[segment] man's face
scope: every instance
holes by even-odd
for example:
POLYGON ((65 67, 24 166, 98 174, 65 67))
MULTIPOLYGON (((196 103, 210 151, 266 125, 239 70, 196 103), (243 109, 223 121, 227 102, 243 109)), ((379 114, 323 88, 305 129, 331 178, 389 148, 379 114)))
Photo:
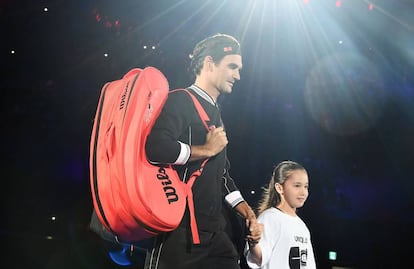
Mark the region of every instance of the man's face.
POLYGON ((233 85, 236 81, 240 80, 240 71, 242 67, 242 59, 241 55, 234 54, 230 55, 225 55, 219 64, 214 64, 213 71, 211 75, 211 81, 213 85, 219 93, 219 94, 224 93, 231 93, 233 85))

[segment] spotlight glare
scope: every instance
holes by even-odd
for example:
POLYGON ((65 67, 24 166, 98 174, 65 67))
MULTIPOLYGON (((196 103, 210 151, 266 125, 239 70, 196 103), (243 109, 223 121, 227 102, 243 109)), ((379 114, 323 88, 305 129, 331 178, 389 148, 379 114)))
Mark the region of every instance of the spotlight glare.
POLYGON ((44 7, 43 11, 46 12, 48 12, 48 8, 46 7, 44 7))
POLYGON ((343 1, 339 0, 337 2, 336 0, 336 5, 338 8, 342 6, 342 2, 343 1))
POLYGON ((371 12, 374 8, 374 5, 375 4, 371 3, 369 5, 369 9, 371 12))

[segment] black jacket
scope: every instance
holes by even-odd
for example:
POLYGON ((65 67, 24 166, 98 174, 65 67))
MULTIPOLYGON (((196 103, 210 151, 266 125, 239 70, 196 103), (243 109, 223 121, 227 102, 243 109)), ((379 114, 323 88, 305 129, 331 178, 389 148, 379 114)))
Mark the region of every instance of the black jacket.
MULTIPOLYGON (((191 98, 188 94, 182 91, 178 91, 170 93, 166 103, 151 132, 147 139, 146 148, 146 152, 150 161, 159 163, 174 164, 180 153, 181 147, 178 141, 182 142, 189 145, 201 145, 205 143, 207 130, 202 123, 191 98)), ((201 175, 196 180, 192 188, 194 201, 195 213, 199 230, 203 231, 214 231, 224 229, 225 221, 223 214, 223 200, 226 195, 238 189, 228 172, 229 168, 229 164, 226 154, 226 149, 215 156, 210 158, 206 164, 201 175)), ((219 107, 196 93, 199 89, 195 89, 193 85, 189 89, 198 99, 208 115, 210 119, 209 126, 214 126, 218 127, 222 125, 219 107)), ((186 181, 193 172, 200 167, 202 160, 188 163, 182 165, 174 165, 182 181, 186 181)), ((183 221, 183 225, 188 225, 188 210, 183 221)), ((208 95, 203 92, 204 97, 208 95)))

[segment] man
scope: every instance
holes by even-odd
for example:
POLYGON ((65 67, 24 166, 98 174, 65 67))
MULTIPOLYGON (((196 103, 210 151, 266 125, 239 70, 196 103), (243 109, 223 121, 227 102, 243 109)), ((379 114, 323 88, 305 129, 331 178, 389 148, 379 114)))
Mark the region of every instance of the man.
POLYGON ((189 95, 182 91, 170 93, 169 97, 147 140, 146 148, 147 156, 151 162, 161 164, 173 164, 182 180, 186 182, 191 174, 199 168, 204 160, 208 159, 200 176, 196 179, 192 188, 195 214, 200 240, 200 244, 194 244, 190 226, 190 215, 188 207, 178 229, 156 238, 155 245, 146 261, 146 268, 166 269, 165 268, 187 269, 203 268, 207 269, 218 268, 232 269, 241 268, 238 264, 239 255, 234 245, 225 230, 226 219, 223 213, 223 200, 245 218, 249 232, 247 239, 253 241, 259 241, 262 229, 262 225, 257 223, 255 214, 243 197, 229 174, 229 164, 226 154, 227 136, 223 125, 217 100, 220 95, 231 93, 234 83, 240 79, 240 71, 242 67, 242 60, 239 43, 233 36, 218 34, 200 41, 195 47, 192 55, 191 70, 195 76, 195 82, 188 89, 200 102, 209 117, 209 131, 204 127, 189 95))

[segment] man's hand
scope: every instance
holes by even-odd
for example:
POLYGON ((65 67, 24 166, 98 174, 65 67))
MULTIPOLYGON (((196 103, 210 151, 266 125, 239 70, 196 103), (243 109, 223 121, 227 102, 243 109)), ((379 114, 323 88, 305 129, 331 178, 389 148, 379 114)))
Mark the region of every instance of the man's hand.
POLYGON ((248 202, 242 201, 244 202, 239 203, 235 208, 237 212, 238 212, 245 218, 246 226, 248 231, 247 238, 246 238, 250 244, 256 244, 260 239, 262 235, 263 231, 263 224, 257 222, 256 216, 254 212, 251 208, 247 203, 248 202))
POLYGON ((206 135, 206 141, 204 145, 191 145, 191 155, 189 161, 193 161, 212 157, 221 152, 228 143, 227 137, 223 127, 211 127, 209 131, 206 135))
POLYGON ((261 223, 257 222, 257 220, 255 216, 246 219, 246 225, 248 229, 248 232, 247 239, 250 245, 258 243, 262 235, 264 226, 261 223))
POLYGON ((212 155, 210 157, 214 156, 223 150, 224 148, 228 143, 228 141, 226 133, 224 129, 224 127, 211 127, 209 131, 206 136, 206 142, 204 146, 209 149, 212 155))

